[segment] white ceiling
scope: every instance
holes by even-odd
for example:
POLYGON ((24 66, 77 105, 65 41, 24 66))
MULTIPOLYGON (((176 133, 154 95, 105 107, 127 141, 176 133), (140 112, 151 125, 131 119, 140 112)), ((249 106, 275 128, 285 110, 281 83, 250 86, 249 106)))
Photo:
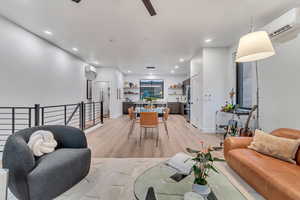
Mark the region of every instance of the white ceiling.
POLYGON ((298 0, 151 0, 158 14, 154 17, 150 17, 141 0, 84 0, 79 4, 74 3, 70 0, 0 0, 0 13, 16 23, 62 48, 76 54, 84 60, 91 63, 98 60, 99 66, 118 67, 126 73, 129 69, 133 73, 145 73, 145 66, 155 66, 159 69, 153 73, 170 74, 172 68, 177 75, 187 73, 188 62, 180 63, 179 58, 191 59, 195 53, 204 46, 219 47, 225 47, 237 42, 238 38, 249 30, 250 17, 254 16, 256 26, 262 26, 289 9, 297 6, 298 0), (53 32, 52 36, 45 35, 44 30, 49 30, 53 32), (79 53, 72 52, 72 47, 78 47, 79 53), (206 45, 204 41, 209 38, 214 40, 206 45), (180 65, 179 69, 174 69, 174 65, 180 65))

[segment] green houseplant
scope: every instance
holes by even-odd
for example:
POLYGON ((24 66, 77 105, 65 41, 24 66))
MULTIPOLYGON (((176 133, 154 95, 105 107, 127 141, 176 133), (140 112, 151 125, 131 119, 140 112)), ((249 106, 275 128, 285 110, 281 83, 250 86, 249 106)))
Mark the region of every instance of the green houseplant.
POLYGON ((223 161, 225 160, 214 157, 211 153, 214 150, 210 147, 205 148, 203 143, 205 142, 201 141, 201 146, 202 146, 201 150, 195 150, 188 148, 187 149, 188 152, 194 155, 195 155, 192 159, 194 162, 192 169, 195 177, 193 187, 193 191, 200 194, 201 195, 205 196, 209 194, 210 193, 210 189, 208 185, 207 179, 211 170, 217 173, 219 171, 215 168, 214 163, 216 161, 223 161))

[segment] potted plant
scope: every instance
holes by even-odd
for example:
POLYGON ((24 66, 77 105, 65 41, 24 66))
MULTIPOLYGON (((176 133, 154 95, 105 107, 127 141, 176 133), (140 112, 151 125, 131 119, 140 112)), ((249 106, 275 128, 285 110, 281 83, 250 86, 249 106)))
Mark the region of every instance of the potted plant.
POLYGON ((195 177, 193 187, 193 191, 203 196, 208 196, 211 191, 208 185, 207 179, 209 176, 210 171, 212 170, 217 173, 218 173, 218 171, 213 164, 214 164, 214 161, 223 161, 225 160, 213 157, 211 153, 214 150, 210 147, 206 148, 204 147, 204 143, 205 142, 201 141, 202 150, 195 150, 188 148, 187 149, 188 152, 195 155, 196 156, 191 159, 195 162, 192 168, 195 177))
POLYGON ((150 107, 152 108, 153 106, 152 102, 153 104, 153 101, 155 101, 159 98, 153 97, 145 97, 144 100, 145 98, 146 102, 150 103, 150 107))

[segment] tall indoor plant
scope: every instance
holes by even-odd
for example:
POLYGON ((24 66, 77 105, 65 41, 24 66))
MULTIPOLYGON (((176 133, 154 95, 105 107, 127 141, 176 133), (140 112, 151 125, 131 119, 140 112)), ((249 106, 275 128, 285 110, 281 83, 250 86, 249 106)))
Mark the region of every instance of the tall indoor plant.
POLYGON ((207 148, 204 147, 204 143, 205 142, 201 141, 201 150, 195 150, 188 148, 187 147, 187 151, 192 154, 196 156, 191 159, 195 162, 192 168, 195 177, 193 187, 193 191, 200 194, 204 196, 209 194, 210 193, 210 189, 208 185, 207 179, 211 170, 217 173, 218 173, 218 171, 215 167, 214 165, 214 161, 225 161, 222 159, 220 159, 212 156, 211 151, 212 153, 213 149, 209 147, 207 148))

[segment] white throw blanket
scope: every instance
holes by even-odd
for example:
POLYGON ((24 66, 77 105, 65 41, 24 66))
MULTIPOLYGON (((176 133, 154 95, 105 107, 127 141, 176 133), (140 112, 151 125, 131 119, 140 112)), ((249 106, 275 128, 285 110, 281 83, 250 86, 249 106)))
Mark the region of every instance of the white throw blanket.
POLYGON ((30 138, 28 144, 29 148, 32 150, 34 155, 37 156, 41 156, 45 154, 50 153, 54 151, 57 144, 56 140, 55 140, 53 135, 50 131, 40 130, 35 132, 30 136, 30 138))

